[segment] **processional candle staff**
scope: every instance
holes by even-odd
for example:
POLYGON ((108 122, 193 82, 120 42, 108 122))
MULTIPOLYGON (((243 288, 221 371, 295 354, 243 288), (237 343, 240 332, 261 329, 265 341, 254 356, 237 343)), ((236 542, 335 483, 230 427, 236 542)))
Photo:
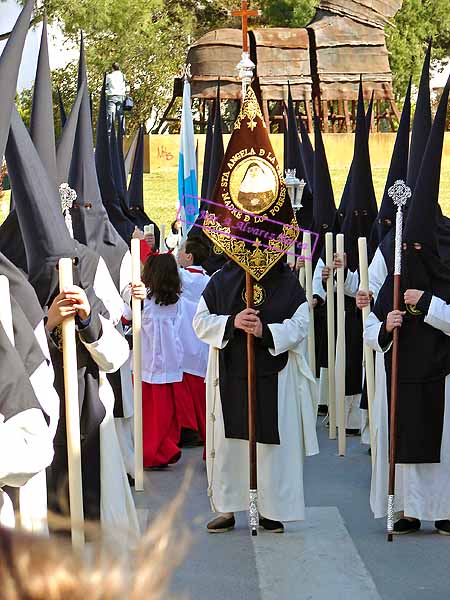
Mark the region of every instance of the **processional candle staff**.
MULTIPOLYGON (((84 532, 83 528, 84 518, 82 483, 81 452, 81 446, 78 389, 77 360, 75 317, 71 316, 64 319, 61 325, 62 336, 64 380, 67 438, 68 462, 69 494, 72 543, 75 549, 81 551, 84 545, 84 532)), ((59 284, 60 292, 73 285, 73 262, 71 258, 60 258, 59 263, 59 284)))
MULTIPOLYGON (((141 309, 142 301, 132 298, 132 324, 133 346, 133 373, 134 377, 133 386, 134 414, 134 449, 135 491, 144 491, 143 460, 143 436, 142 413, 142 353, 141 348, 142 316, 141 309)), ((135 285, 141 282, 140 239, 132 239, 131 244, 132 266, 132 284, 135 285)))
MULTIPOLYGON (((397 406, 398 378, 398 362, 399 330, 396 326, 393 331, 391 391, 390 399, 389 468, 388 506, 387 523, 387 540, 393 542, 395 494, 395 475, 396 467, 395 463, 396 453, 396 428, 397 406)), ((395 250, 393 294, 393 310, 400 310, 400 292, 401 270, 402 241, 403 219, 403 209, 407 201, 411 196, 411 189, 407 186, 403 180, 397 180, 388 190, 389 197, 391 197, 397 209, 396 216, 395 241, 395 250)))

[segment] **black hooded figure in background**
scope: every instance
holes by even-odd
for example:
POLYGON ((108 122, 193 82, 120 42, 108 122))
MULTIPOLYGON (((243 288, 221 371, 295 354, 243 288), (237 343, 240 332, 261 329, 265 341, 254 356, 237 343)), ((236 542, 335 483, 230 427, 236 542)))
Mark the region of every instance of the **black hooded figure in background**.
POLYGON ((63 370, 59 323, 63 317, 76 311, 78 384, 82 441, 81 452, 85 517, 92 519, 99 519, 112 525, 135 524, 126 499, 126 493, 131 497, 113 423, 113 436, 106 420, 105 395, 102 400, 102 372, 117 370, 128 357, 128 345, 110 321, 108 312, 94 289, 99 261, 97 254, 71 238, 59 208, 60 201, 57 189, 48 176, 17 110, 13 109, 6 158, 16 201, 16 209, 28 265, 28 277, 48 318, 46 325, 51 357, 55 373, 55 387, 61 399, 61 412, 55 439, 55 457, 52 463, 48 483, 52 508, 57 509, 56 497, 67 484, 67 447, 65 425, 64 390, 63 370), (62 294, 58 294, 58 280, 57 263, 62 256, 74 260, 74 286, 62 294), (108 465, 100 458, 107 454, 110 459, 108 465), (111 460, 112 451, 117 458, 111 460))
POLYGON ((397 478, 396 483, 396 511, 403 511, 403 516, 394 524, 394 533, 407 533, 420 529, 421 520, 434 521, 438 532, 449 535, 450 529, 450 270, 439 254, 438 241, 437 205, 439 194, 440 169, 449 92, 449 80, 444 90, 428 141, 411 201, 403 234, 401 278, 401 310, 393 311, 393 274, 388 276, 378 295, 374 309, 367 321, 364 340, 374 349, 385 354, 386 385, 377 377, 375 402, 377 421, 373 424, 377 431, 376 464, 372 484, 371 505, 376 517, 385 516, 387 503, 388 427, 390 388, 392 369, 391 347, 393 329, 399 328, 399 348, 396 447, 397 478))

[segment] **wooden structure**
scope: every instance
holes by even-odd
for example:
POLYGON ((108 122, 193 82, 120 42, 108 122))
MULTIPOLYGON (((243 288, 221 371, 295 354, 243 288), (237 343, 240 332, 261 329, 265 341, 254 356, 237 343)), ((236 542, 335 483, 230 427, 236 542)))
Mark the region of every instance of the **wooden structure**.
MULTIPOLYGON (((401 7, 402 0, 320 0, 314 19, 306 28, 270 28, 249 30, 248 37, 251 58, 256 65, 254 87, 262 106, 264 115, 274 133, 284 128, 284 109, 287 98, 287 85, 289 80, 298 116, 306 121, 308 131, 312 132, 312 105, 320 113, 324 132, 351 132, 354 127, 359 77, 363 78, 365 99, 369 100, 373 91, 375 101, 372 128, 376 130, 394 130, 393 117, 398 118, 398 111, 393 98, 392 79, 385 42, 384 26, 401 7)), ((200 99, 200 117, 197 124, 199 132, 204 132, 206 123, 206 105, 215 99, 218 76, 221 78, 221 99, 235 101, 237 111, 241 88, 236 67, 241 58, 242 32, 237 29, 219 29, 206 34, 190 47, 186 62, 191 65, 191 86, 193 98, 200 99)), ((163 124, 177 119, 168 117, 176 99, 182 96, 182 79, 176 78, 174 84, 173 97, 156 131, 160 132, 163 124)))

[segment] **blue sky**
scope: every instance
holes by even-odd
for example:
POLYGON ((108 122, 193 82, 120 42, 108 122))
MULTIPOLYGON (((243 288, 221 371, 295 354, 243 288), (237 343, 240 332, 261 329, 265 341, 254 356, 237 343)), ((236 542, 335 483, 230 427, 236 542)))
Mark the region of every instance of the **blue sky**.
MULTIPOLYGON (((19 75, 18 88, 20 90, 27 87, 30 87, 34 79, 38 53, 39 49, 40 27, 29 31, 26 41, 19 75)), ((1 1, 0 2, 0 24, 1 34, 11 30, 20 12, 20 6, 13 0, 1 1)), ((3 49, 5 42, 0 42, 0 53, 3 49)))

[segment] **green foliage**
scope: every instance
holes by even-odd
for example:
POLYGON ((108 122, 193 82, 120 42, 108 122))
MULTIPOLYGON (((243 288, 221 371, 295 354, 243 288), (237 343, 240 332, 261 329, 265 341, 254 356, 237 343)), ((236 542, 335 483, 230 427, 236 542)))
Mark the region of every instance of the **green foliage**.
POLYGON ((433 38, 432 59, 448 59, 450 55, 450 13, 448 0, 403 0, 403 4, 401 9, 394 18, 393 24, 386 27, 387 41, 387 46, 390 53, 390 63, 393 75, 394 90, 397 97, 403 97, 411 74, 414 82, 418 82, 428 39, 433 38))
MULTIPOLYGON (((49 20, 58 21, 65 35, 74 42, 78 42, 80 30, 84 31, 89 80, 89 89, 92 94, 95 115, 104 72, 109 69, 113 61, 119 62, 130 86, 130 94, 136 106, 128 117, 129 130, 133 130, 139 123, 151 118, 152 125, 158 122, 172 95, 173 80, 184 63, 189 45, 208 31, 222 27, 240 27, 240 18, 230 17, 230 10, 239 6, 240 0, 115 0, 45 0, 45 6, 49 20)), ((447 0, 403 0, 403 6, 386 30, 388 47, 397 101, 401 101, 411 72, 417 82, 428 37, 434 36, 433 58, 449 57, 450 49, 450 12, 447 0)), ((254 0, 250 5, 258 6, 262 12, 261 17, 251 19, 250 25, 254 27, 277 26, 303 27, 313 18, 318 0, 254 0)), ((67 111, 74 99, 76 88, 76 63, 53 72, 54 88, 60 87, 67 111)), ((23 91, 19 105, 23 116, 27 121, 31 105, 31 94, 23 91)))

